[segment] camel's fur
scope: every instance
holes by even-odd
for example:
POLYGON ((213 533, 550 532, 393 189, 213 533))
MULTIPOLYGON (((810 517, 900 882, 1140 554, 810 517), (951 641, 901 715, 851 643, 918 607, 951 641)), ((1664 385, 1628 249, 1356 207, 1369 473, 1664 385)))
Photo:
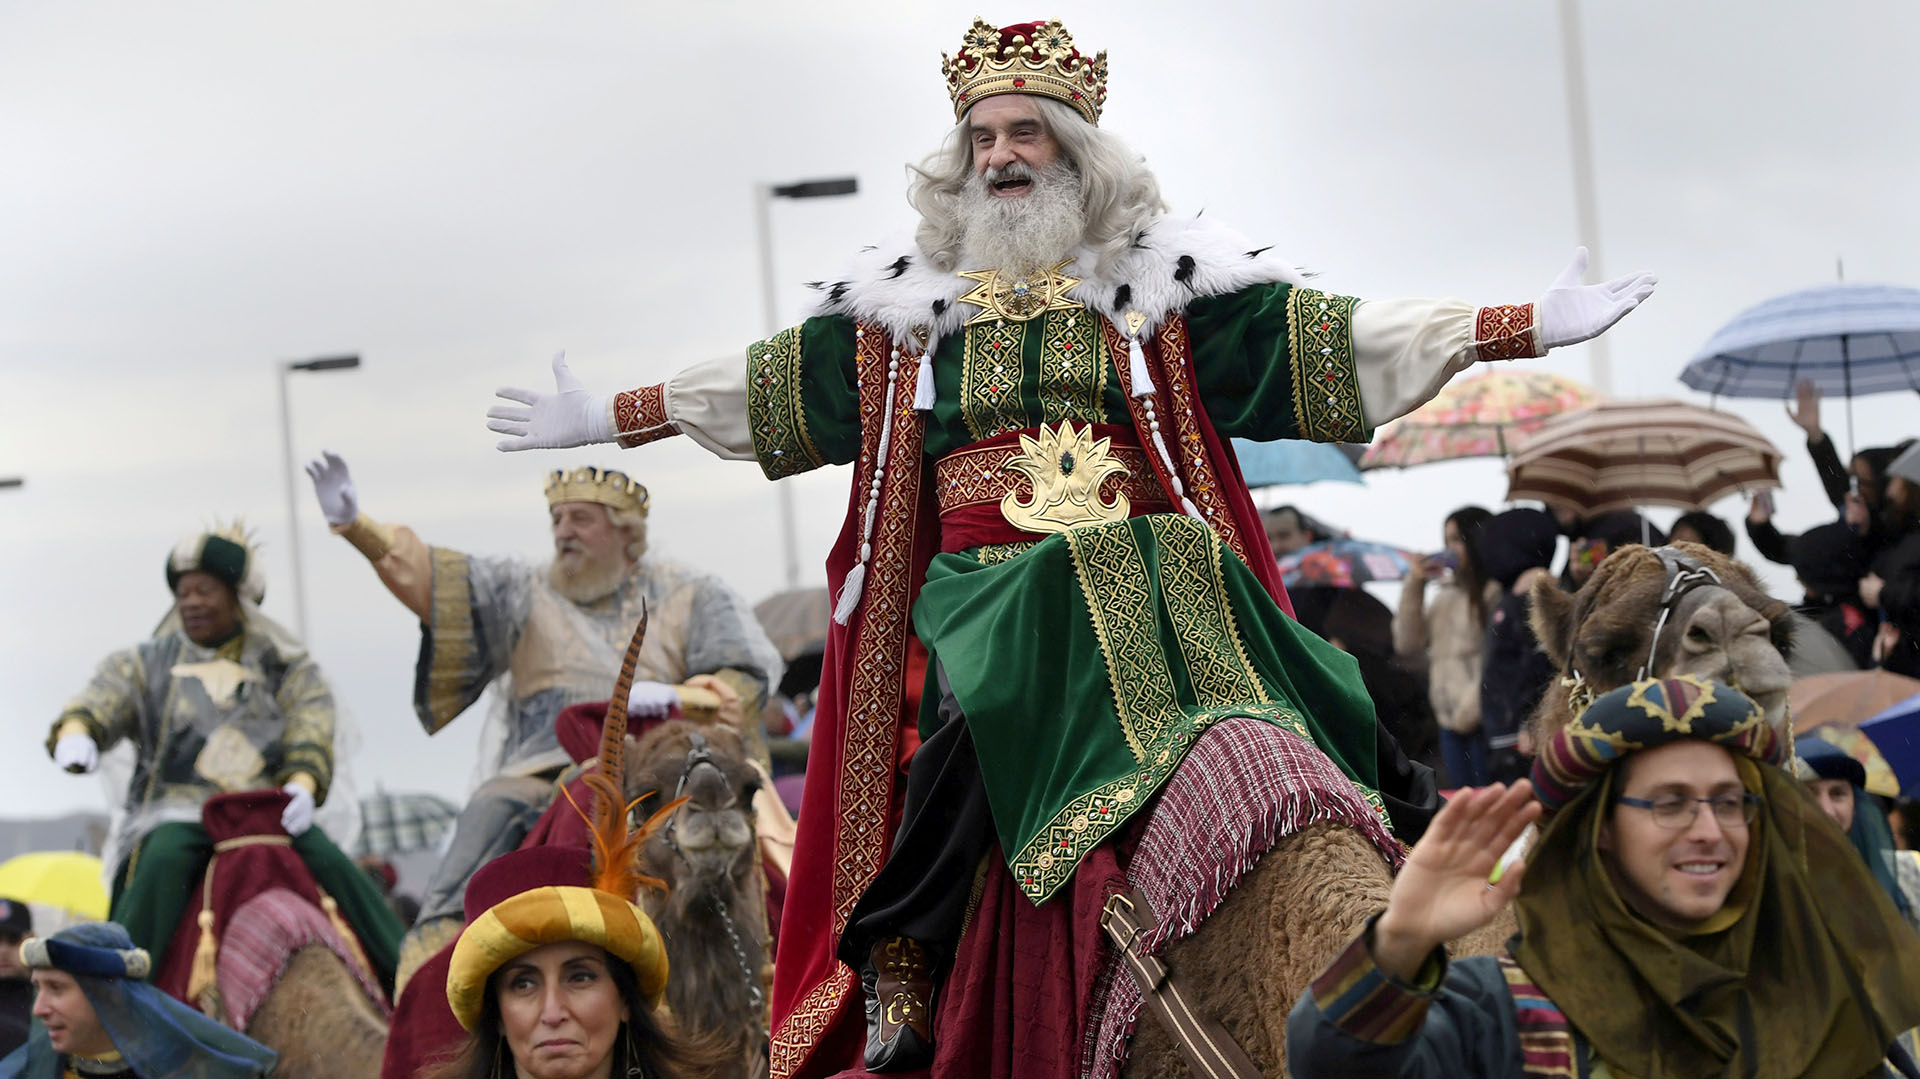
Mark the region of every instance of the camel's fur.
POLYGON ((378 1076, 388 1031, 387 1023, 367 998, 364 990, 333 951, 321 945, 307 945, 293 953, 281 978, 252 1017, 245 1033, 282 1054, 274 1074, 277 1079, 332 1079, 339 1076, 378 1076))
POLYGON ((629 747, 627 786, 629 799, 646 796, 641 812, 648 813, 673 798, 685 766, 693 730, 705 734, 715 766, 701 765, 688 775, 683 794, 691 800, 676 812, 671 839, 681 847, 676 853, 664 828, 641 851, 641 871, 669 882, 667 895, 648 894, 643 903, 661 928, 672 972, 665 1000, 678 1028, 692 1041, 733 1043, 735 1059, 743 1061, 743 1076, 764 1076, 771 961, 764 878, 755 837, 752 801, 760 782, 739 733, 724 726, 676 720, 655 729, 629 747), (723 900, 762 1003, 754 1008, 741 961, 714 900, 723 900))

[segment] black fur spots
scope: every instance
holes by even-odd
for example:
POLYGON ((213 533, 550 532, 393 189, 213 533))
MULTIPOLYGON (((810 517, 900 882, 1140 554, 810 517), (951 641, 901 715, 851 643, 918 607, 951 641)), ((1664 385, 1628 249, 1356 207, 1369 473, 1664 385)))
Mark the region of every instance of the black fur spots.
POLYGON ((1250 259, 1254 259, 1265 252, 1272 249, 1272 245, 1255 249, 1247 252, 1246 257, 1250 259))
POLYGON ((1181 255, 1177 261, 1173 277, 1175 281, 1192 289, 1191 280, 1196 268, 1196 263, 1193 257, 1189 255, 1181 255))
POLYGON ((1131 290, 1129 284, 1122 284, 1115 290, 1113 306, 1115 310, 1124 310, 1131 301, 1131 290))
POLYGON ((932 312, 936 320, 943 315, 949 305, 947 301, 943 299, 937 299, 932 302, 932 312))
POLYGON ((911 263, 911 257, 903 255, 889 266, 889 279, 896 279, 902 276, 911 263))

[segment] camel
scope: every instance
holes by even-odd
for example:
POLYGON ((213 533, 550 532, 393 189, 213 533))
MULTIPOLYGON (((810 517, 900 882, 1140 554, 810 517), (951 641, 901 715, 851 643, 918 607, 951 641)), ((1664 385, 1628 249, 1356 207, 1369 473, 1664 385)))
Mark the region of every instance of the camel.
POLYGON ((369 1001, 338 956, 322 945, 307 945, 292 953, 276 989, 260 1004, 244 1033, 281 1053, 281 1061, 273 1074, 279 1079, 327 1079, 334 1076, 378 1076, 388 1031, 387 1017, 369 1001))
MULTIPOLYGON (((1281 838, 1192 935, 1169 943, 1162 954, 1193 996, 1196 1010, 1219 1021, 1267 1075, 1285 1075, 1285 1025, 1289 1011, 1310 982, 1355 936, 1370 915, 1384 908, 1393 882, 1389 864, 1366 838, 1345 826, 1314 824, 1281 838)), ((1569 654, 1587 689, 1596 695, 1634 680, 1643 664, 1658 676, 1689 674, 1726 681, 1761 703, 1772 723, 1785 728, 1791 627, 1789 608, 1768 596, 1748 568, 1704 547, 1681 543, 1674 548, 1718 577, 1682 594, 1654 642, 1668 576, 1666 565, 1654 551, 1637 545, 1620 549, 1602 564, 1578 594, 1565 594, 1551 578, 1537 582, 1532 597, 1534 630, 1558 669, 1567 670, 1569 654)), ((1124 1072, 1128 1077, 1187 1077, 1190 1072, 1167 1034, 1143 1015, 1124 1072)), ((1551 736, 1574 715, 1569 693, 1551 685, 1530 723, 1536 740, 1551 736)), ((1494 954, 1517 927, 1510 914, 1448 948, 1455 955, 1494 954)))
POLYGON ((764 877, 756 837, 753 798, 760 786, 760 773, 750 764, 744 739, 730 727, 673 719, 628 745, 626 787, 628 799, 640 799, 642 817, 676 796, 689 799, 639 853, 641 871, 669 882, 666 894, 648 893, 643 904, 661 929, 671 966, 666 1000, 677 1027, 695 1040, 733 1045, 741 1076, 757 1079, 767 1073, 766 1043, 772 969, 764 877))

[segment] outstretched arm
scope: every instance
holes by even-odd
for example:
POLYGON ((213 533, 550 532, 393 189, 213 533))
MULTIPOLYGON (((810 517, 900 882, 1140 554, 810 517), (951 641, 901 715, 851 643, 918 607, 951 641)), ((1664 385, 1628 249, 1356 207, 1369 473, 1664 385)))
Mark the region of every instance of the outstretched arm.
POLYGON ((1366 441, 1376 427, 1425 403, 1454 375, 1477 362, 1538 357, 1551 348, 1596 337, 1650 295, 1656 280, 1649 274, 1634 274, 1591 286, 1579 283, 1588 259, 1583 247, 1536 303, 1481 307, 1456 299, 1361 300, 1301 286, 1267 285, 1194 301, 1188 309, 1196 370, 1211 419, 1222 434, 1258 440, 1366 441))
POLYGON ((628 449, 682 433, 722 459, 757 461, 770 478, 779 478, 830 463, 849 463, 857 451, 860 433, 855 370, 858 329, 849 319, 822 315, 750 346, 744 353, 690 366, 666 381, 607 396, 592 393, 570 372, 562 352, 553 358, 553 392, 506 386, 496 392, 505 403, 488 410, 488 429, 505 436, 496 446, 502 451, 573 447, 610 441, 628 449))
POLYGON ((305 470, 313 483, 317 500, 332 530, 346 539, 368 559, 389 591, 422 621, 430 621, 432 590, 432 551, 410 528, 385 525, 360 512, 356 488, 345 460, 330 450, 323 450, 320 457, 308 463, 305 470))
POLYGON ((1477 362, 1539 357, 1551 349, 1597 338, 1652 294, 1658 278, 1640 271, 1595 284, 1581 283, 1590 259, 1583 245, 1535 303, 1473 308, 1457 301, 1402 300, 1362 302, 1354 312, 1354 339, 1367 421, 1373 426, 1404 414, 1431 399, 1453 375, 1477 362))

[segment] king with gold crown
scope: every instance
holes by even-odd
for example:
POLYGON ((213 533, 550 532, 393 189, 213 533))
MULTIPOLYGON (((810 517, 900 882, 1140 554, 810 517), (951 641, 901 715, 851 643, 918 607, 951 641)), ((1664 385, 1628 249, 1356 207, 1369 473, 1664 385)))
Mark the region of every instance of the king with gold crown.
POLYGON ((355 484, 345 459, 329 451, 307 466, 322 511, 333 528, 369 559, 382 584, 420 621, 421 644, 413 682, 413 708, 428 734, 436 734, 493 689, 480 763, 484 779, 461 812, 449 848, 434 872, 400 954, 400 982, 459 934, 466 883, 484 863, 517 847, 553 796, 554 780, 571 761, 556 734, 555 719, 569 705, 604 700, 643 609, 650 626, 627 707, 634 716, 661 716, 677 710, 712 715, 748 733, 755 731, 768 688, 779 680, 781 660, 743 600, 719 579, 647 553, 648 490, 623 472, 586 467, 552 471, 544 484, 555 557, 544 566, 425 544, 410 528, 382 523, 361 512, 355 484))
POLYGON ((1206 217, 1173 215, 1142 158, 1100 123, 1110 84, 1106 53, 1086 53, 1058 20, 997 27, 977 19, 941 66, 955 120, 938 148, 914 168, 906 196, 921 216, 915 232, 869 248, 827 283, 807 319, 724 360, 689 366, 667 382, 603 396, 589 392, 556 360, 554 392, 506 389, 489 422, 507 451, 613 442, 628 448, 683 434, 723 458, 754 461, 774 479, 837 463, 854 467, 845 525, 826 567, 836 601, 774 984, 773 1075, 828 1075, 847 1067, 981 1074, 980 1059, 1021 1060, 1011 1074, 1075 1074, 1092 994, 1072 969, 1101 946, 1095 923, 1076 916, 1128 884, 1157 794, 1204 739, 1241 738, 1264 760, 1301 746, 1333 776, 1298 800, 1353 828, 1412 841, 1437 803, 1430 780, 1382 736, 1353 660, 1297 626, 1228 439, 1361 441, 1475 363, 1529 358, 1600 334, 1652 292, 1649 274, 1585 286, 1583 250, 1537 301, 1490 306, 1450 299, 1364 300, 1314 286, 1268 247, 1206 217), (1012 1016, 1016 1045, 987 1047, 993 1015, 1012 1016))

